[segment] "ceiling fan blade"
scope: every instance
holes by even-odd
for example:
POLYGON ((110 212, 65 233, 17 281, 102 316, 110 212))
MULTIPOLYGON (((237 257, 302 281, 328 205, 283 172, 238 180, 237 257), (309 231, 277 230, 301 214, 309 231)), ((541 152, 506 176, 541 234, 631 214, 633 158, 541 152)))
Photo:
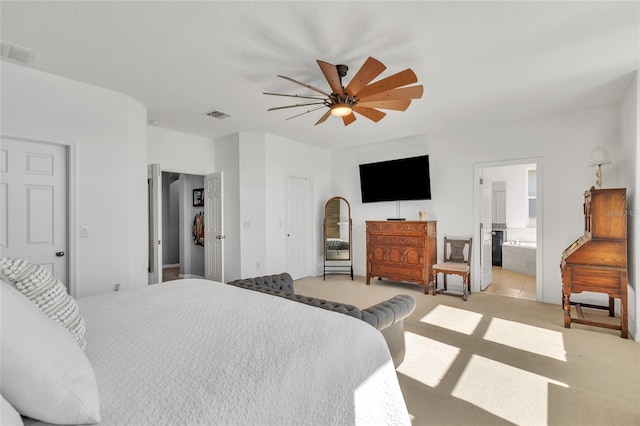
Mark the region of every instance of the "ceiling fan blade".
POLYGON ((331 111, 330 109, 314 124, 317 125, 322 123, 331 115, 331 111))
POLYGON ((352 113, 348 115, 342 117, 345 126, 346 126, 354 122, 356 119, 355 115, 352 113))
POLYGON ((358 95, 360 99, 382 92, 387 91, 410 84, 417 83, 417 77, 411 69, 407 69, 405 70, 366 86, 360 91, 358 95))
POLYGON ((300 116, 317 110, 325 107, 324 104, 323 106, 310 109, 304 112, 293 116, 286 119, 287 120, 289 120, 300 116))
POLYGON ((267 111, 272 111, 277 110, 290 108, 303 106, 316 105, 322 104, 322 105, 326 104, 323 102, 314 102, 310 103, 307 103, 291 105, 278 107, 273 107, 268 109, 267 111))
POLYGON ((346 93, 353 97, 357 95, 359 91, 363 88, 386 69, 386 66, 374 58, 369 57, 351 80, 345 89, 346 93))
POLYGON ((330 94, 323 91, 307 84, 298 81, 286 76, 278 75, 278 77, 282 78, 304 87, 322 94, 330 98, 330 94))
POLYGON ((359 103, 364 102, 397 100, 414 99, 418 99, 422 97, 423 93, 423 85, 414 86, 403 88, 394 89, 382 92, 364 97, 359 97, 359 103))
POLYGON ((320 100, 325 99, 325 98, 318 96, 309 96, 301 95, 293 94, 295 95, 283 94, 273 93, 267 92, 263 92, 263 94, 268 95, 278 96, 291 97, 309 99, 315 99, 320 100))
POLYGON ((386 116, 386 112, 379 111, 373 108, 358 106, 360 105, 353 106, 353 111, 358 113, 375 122, 379 121, 386 116))
POLYGON ((362 107, 366 107, 382 109, 388 109, 393 110, 404 111, 408 108, 412 101, 408 99, 403 100, 380 101, 366 102, 358 102, 357 106, 362 107))
POLYGON ((344 94, 343 89, 341 85, 341 81, 336 66, 332 64, 323 61, 317 60, 318 65, 319 65, 333 92, 341 96, 345 95, 344 94))

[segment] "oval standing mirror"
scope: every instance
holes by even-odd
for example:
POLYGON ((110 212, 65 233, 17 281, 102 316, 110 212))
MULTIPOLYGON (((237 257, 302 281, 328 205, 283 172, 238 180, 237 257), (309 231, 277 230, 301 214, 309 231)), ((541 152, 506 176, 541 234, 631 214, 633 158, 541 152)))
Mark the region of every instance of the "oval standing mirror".
POLYGON ((331 274, 345 274, 353 276, 351 242, 351 226, 350 205, 346 199, 341 197, 333 197, 327 201, 325 207, 324 230, 324 244, 325 262, 324 275, 331 274), (344 261, 349 261, 346 265, 344 261))

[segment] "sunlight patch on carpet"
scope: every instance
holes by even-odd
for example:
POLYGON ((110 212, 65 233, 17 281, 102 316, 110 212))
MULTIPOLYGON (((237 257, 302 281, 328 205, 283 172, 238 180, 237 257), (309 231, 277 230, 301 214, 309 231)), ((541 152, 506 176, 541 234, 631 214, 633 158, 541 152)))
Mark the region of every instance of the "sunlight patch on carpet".
POLYGON ((484 315, 478 313, 443 305, 438 305, 427 314, 420 321, 425 323, 434 325, 468 335, 472 335, 484 315))
POLYGON ((548 423, 548 401, 550 384, 568 388, 567 384, 486 358, 473 354, 470 360, 454 389, 452 395, 515 424, 540 425, 548 423))
POLYGON ((404 361, 397 369, 398 372, 403 374, 430 387, 436 387, 445 375, 453 363, 460 352, 459 348, 410 332, 405 332, 406 348, 406 353, 404 361))
POLYGON ((517 322, 497 318, 493 318, 484 336, 485 341, 486 340, 562 361, 566 361, 566 352, 562 333, 555 331, 546 329, 517 322))

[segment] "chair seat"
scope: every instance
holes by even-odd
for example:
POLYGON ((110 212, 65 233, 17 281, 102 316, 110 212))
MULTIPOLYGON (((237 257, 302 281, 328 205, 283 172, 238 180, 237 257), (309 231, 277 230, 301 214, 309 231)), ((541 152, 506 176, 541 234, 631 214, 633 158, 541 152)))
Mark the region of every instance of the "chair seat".
POLYGON ((433 269, 451 271, 460 272, 462 273, 469 272, 470 268, 468 264, 464 263, 450 262, 445 262, 441 263, 438 263, 432 266, 433 269))

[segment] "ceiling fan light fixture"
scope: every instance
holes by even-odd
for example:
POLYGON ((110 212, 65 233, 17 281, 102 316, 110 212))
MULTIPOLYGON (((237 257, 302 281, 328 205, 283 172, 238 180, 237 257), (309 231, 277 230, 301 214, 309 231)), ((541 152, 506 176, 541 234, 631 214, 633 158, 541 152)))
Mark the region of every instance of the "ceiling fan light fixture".
POLYGON ((335 116, 341 117, 346 116, 352 113, 352 109, 351 105, 344 103, 340 103, 333 105, 331 108, 331 114, 335 116))

